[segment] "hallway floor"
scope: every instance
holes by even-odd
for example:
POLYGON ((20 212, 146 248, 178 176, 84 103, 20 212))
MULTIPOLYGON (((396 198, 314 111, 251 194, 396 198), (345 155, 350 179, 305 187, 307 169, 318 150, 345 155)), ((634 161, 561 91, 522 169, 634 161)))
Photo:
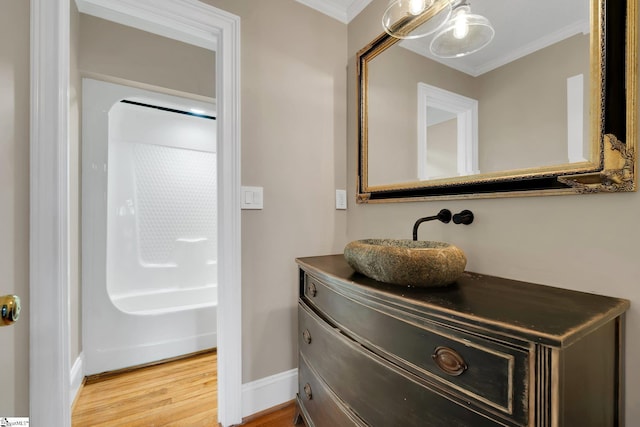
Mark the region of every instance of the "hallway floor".
MULTIPOLYGON (((124 426, 131 427, 204 427, 217 426, 217 393, 217 354, 215 350, 160 364, 115 373, 96 376, 88 379, 76 399, 72 414, 72 427, 124 426)), ((242 427, 292 427, 295 408, 294 404, 287 404, 272 412, 266 411, 250 418, 242 427)))
POLYGON ((214 350, 187 358, 113 374, 88 379, 76 400, 72 415, 72 426, 77 427, 122 426, 140 427, 163 426, 216 426, 217 412, 217 355, 214 350))

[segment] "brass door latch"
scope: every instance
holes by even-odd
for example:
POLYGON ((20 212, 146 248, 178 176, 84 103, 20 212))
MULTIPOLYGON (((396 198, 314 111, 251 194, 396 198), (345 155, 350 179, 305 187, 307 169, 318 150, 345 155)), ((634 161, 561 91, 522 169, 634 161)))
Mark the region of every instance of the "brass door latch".
POLYGON ((18 320, 20 312, 21 307, 20 302, 20 298, 15 295, 7 295, 3 296, 0 296, 0 326, 6 326, 10 325, 14 323, 18 320))

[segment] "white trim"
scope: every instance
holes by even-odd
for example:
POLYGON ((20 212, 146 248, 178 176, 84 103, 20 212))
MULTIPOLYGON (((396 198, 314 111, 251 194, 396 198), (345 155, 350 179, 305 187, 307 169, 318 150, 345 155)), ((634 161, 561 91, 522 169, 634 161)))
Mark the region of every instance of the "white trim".
POLYGON ((242 409, 243 417, 245 417, 290 401, 294 399, 296 395, 298 387, 298 368, 287 371, 244 384, 242 385, 243 402, 242 409))
MULTIPOLYGON (((70 425, 69 284, 69 241, 68 153, 69 25, 69 0, 31 0, 31 70, 31 139, 30 306, 30 417, 33 425, 53 425, 63 427, 70 425)), ((239 424, 242 418, 241 283, 240 197, 240 18, 195 0, 93 0, 84 4, 99 4, 106 20, 130 15, 132 20, 128 25, 143 26, 147 31, 199 45, 198 39, 217 52, 216 79, 219 124, 218 128, 219 154, 219 225, 219 243, 225 250, 220 250, 219 264, 218 367, 218 418, 223 426, 239 424)), ((82 9, 84 0, 78 0, 78 7, 82 9)))
POLYGON ((574 76, 567 78, 567 127, 568 149, 568 162, 571 163, 588 161, 585 150, 584 129, 584 77, 582 73, 574 76))
MULTIPOLYGON (((471 75, 476 77, 540 50, 573 36, 579 34, 588 34, 590 31, 590 23, 589 19, 583 19, 570 24, 554 32, 537 39, 526 45, 518 47, 495 59, 473 68, 471 75)), ((450 66, 449 62, 446 64, 450 66)))
POLYGON ((70 379, 70 405, 72 405, 78 394, 82 385, 85 376, 84 371, 84 354, 82 351, 74 363, 71 370, 70 379))
POLYGON ((31 46, 30 153, 30 351, 29 361, 30 419, 33 426, 47 425, 70 426, 70 407, 69 402, 70 368, 69 261, 69 198, 68 91, 69 87, 70 11, 68 0, 31 0, 30 8, 31 46))
POLYGON ((459 177, 479 173, 478 160, 478 101, 440 88, 423 83, 418 83, 418 115, 417 120, 418 150, 418 176, 420 180, 432 179, 427 168, 428 127, 427 120, 427 107, 437 108, 457 115, 457 173, 459 177))
MULTIPOLYGON (((218 418, 223 427, 241 423, 242 417, 242 335, 241 262, 241 221, 240 198, 241 194, 240 151, 241 133, 240 94, 240 17, 229 14, 204 17, 220 27, 222 44, 217 52, 216 70, 217 82, 216 88, 218 115, 218 168, 219 172, 218 193, 218 272, 218 296, 219 300, 217 326, 218 330, 218 418)), ((211 8, 212 12, 219 10, 211 8)))
POLYGON ((111 83, 126 86, 158 93, 175 97, 184 98, 197 101, 208 104, 212 104, 216 110, 216 99, 211 97, 189 93, 182 91, 161 87, 154 85, 130 80, 99 73, 91 72, 82 70, 80 74, 82 78, 97 80, 108 83, 111 83))
POLYGON ((160 7, 156 7, 155 2, 147 0, 76 0, 78 10, 82 13, 98 17, 132 27, 211 50, 217 50, 217 30, 203 18, 211 15, 211 7, 203 3, 189 0, 175 0, 171 2, 166 2, 160 7))
POLYGON ((453 59, 440 58, 432 54, 428 48, 426 39, 408 39, 401 41, 400 45, 405 48, 417 54, 474 77, 480 76, 495 69, 566 39, 577 34, 588 34, 590 31, 590 21, 587 19, 574 22, 552 33, 547 34, 527 44, 511 50, 507 50, 500 56, 477 65, 470 64, 469 62, 459 58, 453 59))

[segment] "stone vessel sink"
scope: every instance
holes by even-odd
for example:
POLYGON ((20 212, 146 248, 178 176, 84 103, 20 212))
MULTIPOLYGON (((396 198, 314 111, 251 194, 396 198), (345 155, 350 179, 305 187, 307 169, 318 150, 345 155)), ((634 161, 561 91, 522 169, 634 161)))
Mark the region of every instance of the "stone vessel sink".
POLYGON ((345 258, 351 267, 358 272, 377 281, 406 286, 427 287, 445 286, 454 282, 464 271, 466 264, 466 257, 463 251, 455 246, 444 242, 385 239, 368 239, 354 241, 346 245, 344 252, 345 258))

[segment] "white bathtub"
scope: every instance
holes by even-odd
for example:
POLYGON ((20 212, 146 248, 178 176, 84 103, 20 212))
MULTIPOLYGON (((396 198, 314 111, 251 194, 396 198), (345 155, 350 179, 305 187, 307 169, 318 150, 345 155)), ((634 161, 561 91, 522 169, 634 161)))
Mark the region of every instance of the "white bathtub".
MULTIPOLYGON (((82 346, 85 359, 85 374, 89 375, 144 364, 216 347, 217 283, 217 258, 215 121, 117 101, 125 98, 139 102, 156 96, 126 87, 84 79, 83 102, 83 210, 82 346)), ((167 97, 158 95, 164 105, 167 97)))
POLYGON ((91 306, 92 314, 84 316, 83 328, 85 332, 83 346, 85 358, 85 374, 90 375, 148 363, 216 347, 217 286, 198 289, 183 289, 134 295, 119 298, 118 305, 130 309, 128 313, 117 308, 106 293, 92 292, 92 298, 101 293, 103 298, 97 299, 91 306))
POLYGON ((111 300, 119 309, 127 314, 142 315, 154 315, 193 310, 204 308, 217 306, 217 285, 210 285, 205 287, 186 289, 176 289, 162 290, 154 292, 125 294, 120 296, 111 296, 111 300))

